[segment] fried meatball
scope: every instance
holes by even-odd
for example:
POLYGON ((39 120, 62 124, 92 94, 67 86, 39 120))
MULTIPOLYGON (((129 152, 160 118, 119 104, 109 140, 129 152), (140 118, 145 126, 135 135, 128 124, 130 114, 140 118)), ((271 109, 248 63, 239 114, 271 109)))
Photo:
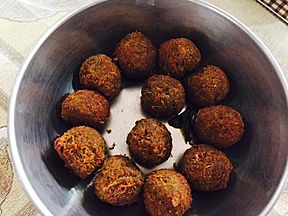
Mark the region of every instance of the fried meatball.
POLYGON ((85 125, 98 128, 104 125, 110 115, 110 106, 108 100, 98 92, 91 90, 79 90, 69 94, 64 100, 62 104, 62 108, 61 113, 63 120, 70 123, 74 125, 85 125))
POLYGON ((97 54, 97 55, 90 57, 84 61, 81 67, 79 75, 80 77, 80 82, 83 86, 87 88, 96 90, 103 94, 104 96, 109 97, 117 95, 120 91, 121 87, 121 76, 119 68, 113 63, 111 58, 106 55, 102 54, 97 54))
POLYGON ((150 216, 180 216, 184 214, 191 206, 192 202, 192 197, 190 188, 187 181, 184 176, 177 172, 173 170, 166 169, 156 170, 150 173, 146 178, 144 186, 144 201, 145 207, 150 216))
POLYGON ((148 80, 142 89, 141 103, 143 110, 152 116, 158 118, 169 118, 179 113, 183 108, 185 104, 185 93, 184 88, 181 83, 177 80, 169 76, 165 75, 152 75, 148 80))
POLYGON ((197 72, 192 74, 187 78, 186 89, 187 94, 192 103, 201 107, 206 106, 213 105, 219 102, 225 98, 229 91, 229 87, 230 87, 228 79, 226 75, 222 69, 216 66, 212 65, 208 65, 197 72))
POLYGON ((180 171, 183 174, 190 184, 193 190, 204 191, 213 191, 220 190, 226 188, 227 184, 229 180, 229 176, 233 169, 233 167, 230 161, 226 155, 222 152, 218 150, 211 146, 203 144, 196 145, 192 145, 190 149, 186 150, 183 156, 180 161, 179 165, 180 171))
POLYGON ((142 189, 144 184, 144 175, 134 163, 126 156, 117 155, 115 156, 111 156, 106 159, 101 169, 97 172, 94 183, 95 183, 95 193, 99 199, 103 201, 116 206, 120 206, 132 204, 133 202, 137 201, 138 196, 142 189))
POLYGON ((201 59, 201 55, 200 52, 194 43, 190 40, 186 38, 177 38, 175 39, 171 39, 165 42, 160 45, 159 54, 159 66, 162 71, 166 74, 170 75, 177 78, 181 78, 187 73, 191 72, 199 63, 201 59))
POLYGON ((123 74, 128 77, 134 79, 142 79, 146 78, 151 74, 154 69, 156 62, 157 53, 156 49, 150 40, 145 35, 140 32, 133 32, 126 35, 117 45, 115 49, 114 55, 117 62, 123 74))
POLYGON ((54 141, 54 147, 61 159, 65 162, 65 166, 72 170, 74 174, 78 175, 80 178, 84 179, 88 177, 94 171, 101 166, 105 158, 106 152, 106 144, 102 136, 94 129, 89 127, 83 126, 79 126, 70 129, 61 136, 54 141))
POLYGON ((244 123, 240 113, 230 107, 221 105, 215 105, 217 106, 212 106, 200 109, 196 116, 194 124, 194 128, 197 138, 204 143, 210 144, 216 147, 227 147, 233 145, 239 141, 240 141, 244 131, 244 123))
POLYGON ((148 119, 143 119, 136 122, 136 124, 128 135, 126 143, 127 142, 131 156, 136 162, 145 167, 149 168, 157 165, 167 160, 171 154, 172 146, 172 140, 171 135, 166 126, 157 120, 150 118, 146 118, 148 119))

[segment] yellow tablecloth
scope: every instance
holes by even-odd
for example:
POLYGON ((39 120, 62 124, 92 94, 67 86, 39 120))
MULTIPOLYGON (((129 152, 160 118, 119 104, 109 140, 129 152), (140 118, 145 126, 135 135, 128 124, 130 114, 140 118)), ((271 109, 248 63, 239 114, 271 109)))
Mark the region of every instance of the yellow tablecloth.
MULTIPOLYGON (((63 12, 51 11, 48 14, 41 10, 41 14, 34 13, 29 17, 30 21, 21 21, 21 16, 17 17, 17 21, 13 21, 8 19, 11 14, 2 9, 4 6, 1 0, 0 5, 0 35, 0 127, 6 126, 7 122, 8 100, 14 80, 17 74, 18 70, 26 56, 42 34, 46 32, 55 22, 68 13, 67 11, 63 12)), ((251 0, 206 0, 236 17, 245 24, 265 43, 277 60, 282 68, 287 80, 288 77, 288 26, 272 15, 259 4, 251 0)), ((7 147, 8 143, 3 131, 0 135, 0 202, 1 214, 5 216, 10 215, 38 215, 38 214, 23 191, 19 182, 11 167, 7 151, 7 147)), ((282 194, 281 197, 269 215, 272 216, 288 216, 288 187, 282 194)))

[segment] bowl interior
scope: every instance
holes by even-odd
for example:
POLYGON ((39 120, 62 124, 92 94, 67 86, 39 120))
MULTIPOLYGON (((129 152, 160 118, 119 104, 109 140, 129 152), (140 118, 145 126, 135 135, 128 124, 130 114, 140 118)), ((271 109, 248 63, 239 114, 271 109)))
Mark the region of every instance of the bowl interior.
MULTIPOLYGON (((93 193, 92 177, 83 181, 70 174, 56 154, 53 147, 54 139, 68 129, 69 125, 65 124, 57 117, 59 105, 64 95, 79 88, 77 73, 84 59, 96 53, 105 53, 112 56, 115 45, 127 33, 137 30, 147 35, 157 47, 165 40, 176 37, 188 37, 196 43, 204 57, 200 65, 214 64, 224 68, 231 82, 231 92, 223 103, 233 107, 243 114, 245 121, 245 134, 240 143, 225 150, 234 165, 234 169, 227 190, 211 193, 193 193, 193 206, 186 215, 258 215, 271 199, 278 186, 284 172, 288 154, 287 111, 286 96, 280 80, 275 71, 275 67, 269 58, 245 30, 241 28, 232 20, 206 4, 192 1, 173 1, 163 0, 149 1, 113 0, 103 1, 80 12, 64 22, 50 35, 38 49, 28 64, 19 86, 15 86, 16 96, 11 108, 13 119, 9 126, 15 141, 16 148, 11 147, 13 158, 16 150, 19 154, 18 163, 22 164, 21 168, 16 165, 16 169, 23 169, 30 184, 41 201, 53 215, 83 215, 87 214, 103 216, 107 215, 146 215, 142 201, 126 207, 113 207, 98 200, 93 193)), ((109 147, 116 142, 116 148, 110 151, 111 154, 128 154, 125 139, 135 121, 146 116, 141 112, 140 99, 141 83, 135 83, 124 80, 124 88, 120 95, 111 102, 111 118, 105 127, 113 132, 102 131, 109 147)), ((168 127, 172 131, 173 141, 173 157, 159 167, 173 168, 173 163, 177 162, 183 151, 189 147, 184 141, 179 130, 168 127)))

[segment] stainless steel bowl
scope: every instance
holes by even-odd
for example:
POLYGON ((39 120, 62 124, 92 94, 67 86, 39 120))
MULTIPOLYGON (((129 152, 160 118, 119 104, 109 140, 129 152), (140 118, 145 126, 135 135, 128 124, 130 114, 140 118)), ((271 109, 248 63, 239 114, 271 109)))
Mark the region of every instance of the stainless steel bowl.
MULTIPOLYGON (((232 90, 229 97, 223 102, 234 107, 242 113, 245 119, 246 127, 245 135, 239 144, 226 150, 234 165, 234 171, 227 189, 219 192, 211 193, 193 193, 194 199, 193 207, 186 215, 253 215, 266 215, 276 201, 283 187, 287 172, 288 143, 287 86, 283 75, 277 63, 265 46, 242 24, 224 12, 204 2, 181 0, 174 1, 162 0, 112 0, 110 1, 98 1, 74 12, 60 21, 45 34, 35 47, 25 62, 15 83, 10 103, 9 124, 10 149, 15 168, 24 188, 39 211, 45 215, 141 215, 146 215, 141 201, 131 206, 123 207, 112 207, 97 200, 93 193, 92 178, 82 181, 69 173, 53 149, 53 140, 68 127, 57 118, 57 107, 62 96, 78 87, 77 82, 77 72, 82 61, 92 54, 103 52, 111 55, 116 44, 126 33, 138 30, 148 35, 157 46, 166 39, 183 36, 191 38, 199 46, 204 58, 202 64, 211 63, 221 66, 227 73, 231 82, 232 90)), ((110 154, 128 153, 125 138, 135 121, 143 117, 139 104, 140 85, 126 82, 125 88, 112 104, 112 116, 106 127, 113 130, 111 134, 102 131, 109 146, 115 141, 117 146, 110 154)), ((173 157, 159 167, 170 167, 189 146, 185 144, 179 130, 169 127, 173 135, 173 157)))

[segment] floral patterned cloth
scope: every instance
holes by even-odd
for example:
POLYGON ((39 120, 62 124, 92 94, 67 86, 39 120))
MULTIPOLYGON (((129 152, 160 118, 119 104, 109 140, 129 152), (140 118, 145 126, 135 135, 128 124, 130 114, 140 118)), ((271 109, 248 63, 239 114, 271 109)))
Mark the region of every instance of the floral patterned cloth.
POLYGON ((94 0, 0 0, 0 17, 15 21, 34 21, 43 18, 51 16, 60 11, 72 10, 90 2, 94 0))
MULTIPOLYGON (((27 216, 39 215, 25 194, 13 170, 8 153, 8 145, 6 129, 7 123, 8 100, 15 77, 25 57, 41 35, 47 31, 52 25, 69 11, 94 0, 0 0, 0 99, 0 215, 6 216, 19 215, 27 216)), ((269 48, 281 66, 285 74, 288 79, 288 49, 286 48, 288 43, 288 27, 254 1, 248 0, 205 0, 223 9, 237 18, 249 27, 269 48), (277 37, 274 33, 277 32, 277 37)), ((287 187, 274 207, 268 216, 288 216, 288 191, 287 187)))

